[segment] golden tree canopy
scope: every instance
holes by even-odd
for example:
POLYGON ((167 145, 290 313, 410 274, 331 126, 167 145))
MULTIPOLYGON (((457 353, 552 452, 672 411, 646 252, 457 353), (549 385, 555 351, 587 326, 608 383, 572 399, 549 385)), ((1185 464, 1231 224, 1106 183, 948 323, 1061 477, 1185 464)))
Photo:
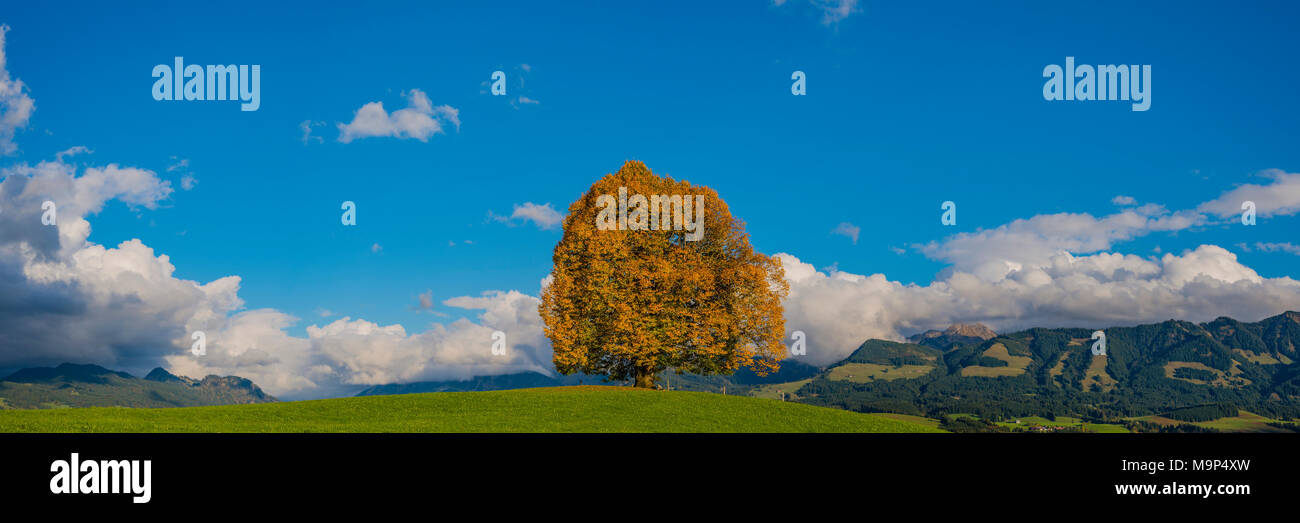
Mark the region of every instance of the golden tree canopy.
POLYGON ((606 374, 612 380, 634 379, 637 387, 653 387, 655 376, 665 369, 704 374, 730 373, 744 365, 762 375, 775 370, 785 354, 782 300, 789 292, 780 260, 752 250, 742 221, 732 217, 727 206, 712 189, 657 175, 640 162, 628 161, 618 172, 606 175, 570 207, 563 224, 564 236, 554 250, 552 280, 542 293, 541 314, 554 351, 553 364, 560 373, 606 374))

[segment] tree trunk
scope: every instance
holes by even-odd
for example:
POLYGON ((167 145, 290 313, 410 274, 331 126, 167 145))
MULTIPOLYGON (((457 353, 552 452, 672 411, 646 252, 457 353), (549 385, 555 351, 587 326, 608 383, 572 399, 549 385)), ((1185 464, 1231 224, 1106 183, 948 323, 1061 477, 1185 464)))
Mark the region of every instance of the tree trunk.
POLYGON ((636 368, 634 375, 634 388, 654 388, 655 384, 655 375, 652 370, 645 368, 636 368))

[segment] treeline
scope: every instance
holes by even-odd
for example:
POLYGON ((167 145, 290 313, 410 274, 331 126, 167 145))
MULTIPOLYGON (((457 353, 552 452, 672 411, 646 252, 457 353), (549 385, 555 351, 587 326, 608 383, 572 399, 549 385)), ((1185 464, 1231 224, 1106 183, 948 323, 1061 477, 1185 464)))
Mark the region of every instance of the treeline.
POLYGON ((1124 424, 1131 431, 1137 433, 1216 433, 1220 431, 1211 428, 1203 427, 1192 424, 1185 424, 1163 425, 1151 422, 1136 420, 1130 420, 1124 424))
POLYGON ((1206 382, 1214 382, 1218 377, 1218 375, 1210 371, 1187 367, 1176 368, 1173 374, 1173 376, 1177 378, 1190 379, 1206 382))
POLYGON ((1227 404, 1212 404, 1173 410, 1162 415, 1164 417, 1181 421, 1195 422, 1210 421, 1226 417, 1234 417, 1239 414, 1239 410, 1235 405, 1227 404))

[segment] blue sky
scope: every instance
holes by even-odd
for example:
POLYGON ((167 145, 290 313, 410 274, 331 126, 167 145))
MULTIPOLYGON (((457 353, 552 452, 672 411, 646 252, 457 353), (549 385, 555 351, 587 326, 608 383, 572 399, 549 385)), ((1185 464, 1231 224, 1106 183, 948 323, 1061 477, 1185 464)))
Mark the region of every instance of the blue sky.
MULTIPOLYGON (((186 3, 145 3, 127 8, 89 3, 22 3, 5 8, 7 69, 24 83, 37 107, 6 163, 35 164, 76 145, 94 150, 68 160, 79 165, 123 164, 153 171, 175 189, 155 210, 111 202, 92 221, 91 241, 108 247, 136 238, 173 262, 177 278, 205 282, 237 274, 246 308, 274 308, 302 319, 289 332, 347 316, 418 331, 476 313, 441 302, 494 289, 536 294, 561 231, 520 220, 493 220, 527 201, 563 210, 600 177, 634 158, 659 173, 713 187, 747 225, 757 250, 789 253, 814 266, 926 286, 953 263, 919 246, 1034 216, 1064 213, 1112 214, 1119 195, 1177 210, 1193 209, 1242 184, 1269 184, 1265 170, 1300 171, 1295 27, 1300 9, 1293 3, 1268 3, 1247 9, 1203 2, 1099 2, 1086 5, 823 2, 749 2, 377 3, 350 8, 289 3, 223 3, 221 9, 186 3), (1150 111, 1134 112, 1123 102, 1049 102, 1042 98, 1042 69, 1069 56, 1082 64, 1150 64, 1153 72, 1150 111), (261 64, 261 108, 242 113, 235 102, 154 101, 150 69, 177 56, 193 64, 261 64), (370 101, 399 110, 413 88, 458 111, 460 123, 424 141, 386 136, 339 142, 339 127, 370 101), (508 96, 491 96, 485 84, 495 69, 508 73, 508 96), (958 226, 941 226, 939 205, 947 199, 958 203, 958 226), (358 226, 340 226, 340 202, 358 203, 358 226), (790 95, 793 70, 807 73, 807 96, 790 95), (861 228, 857 241, 830 232, 844 221, 861 228), (436 314, 416 309, 418 293, 431 290, 436 314), (180 186, 186 174, 198 181, 188 191, 180 186), (302 122, 318 122, 304 141, 302 122), (827 9, 848 6, 846 17, 827 9)), ((1220 221, 1117 241, 1107 249, 1150 258, 1211 244, 1222 246, 1264 278, 1297 277, 1297 254, 1233 246, 1300 242, 1295 213, 1282 211, 1251 228, 1220 221)))

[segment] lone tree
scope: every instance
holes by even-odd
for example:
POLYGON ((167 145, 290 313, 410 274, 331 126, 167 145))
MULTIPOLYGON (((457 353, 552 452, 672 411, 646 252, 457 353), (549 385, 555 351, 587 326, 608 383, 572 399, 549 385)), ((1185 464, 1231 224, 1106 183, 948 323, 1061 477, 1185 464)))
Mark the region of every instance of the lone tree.
POLYGON ((652 388, 658 374, 666 369, 703 374, 728 374, 743 366, 761 375, 777 370, 785 354, 782 300, 789 292, 780 260, 752 250, 742 221, 732 217, 727 206, 712 189, 656 175, 640 162, 628 161, 618 172, 604 176, 570 207, 563 224, 564 236, 554 250, 552 281, 544 288, 539 310, 554 351, 553 364, 560 373, 606 374, 612 380, 634 379, 635 387, 652 388))

